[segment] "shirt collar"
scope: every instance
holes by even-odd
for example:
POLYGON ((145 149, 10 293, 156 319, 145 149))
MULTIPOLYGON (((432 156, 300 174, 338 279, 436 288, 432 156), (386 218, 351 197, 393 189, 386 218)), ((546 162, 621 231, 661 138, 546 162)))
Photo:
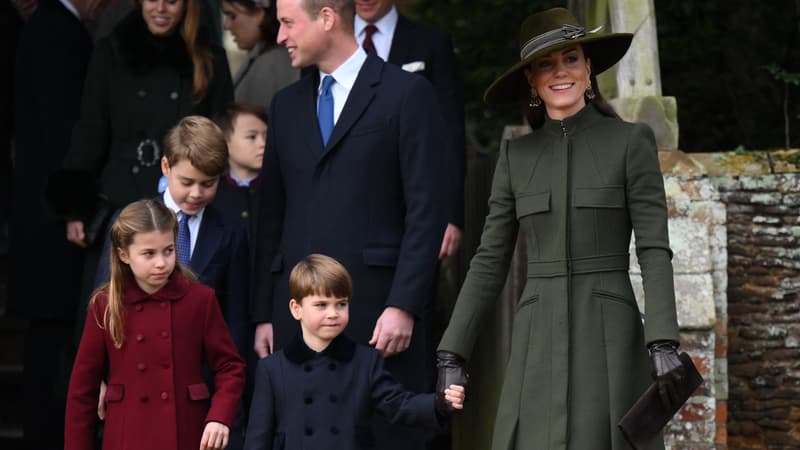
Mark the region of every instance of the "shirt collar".
POLYGON ((229 170, 226 177, 231 184, 238 187, 246 187, 255 186, 260 176, 261 175, 257 175, 251 178, 246 179, 242 180, 237 177, 229 170))
POLYGON ((68 10, 80 21, 81 19, 79 12, 75 6, 68 0, 59 0, 60 3, 68 10))
MULTIPOLYGON (((164 204, 169 208, 178 216, 182 211, 173 198, 170 193, 169 186, 164 192, 163 196, 164 204)), ((202 207, 195 215, 190 217, 190 224, 193 219, 202 220, 203 215, 206 207, 202 207)))
POLYGON ((355 343, 343 334, 338 335, 328 346, 326 349, 319 353, 308 347, 299 332, 290 343, 285 347, 284 352, 285 356, 292 362, 296 364, 302 364, 310 360, 319 355, 324 356, 328 356, 335 360, 345 363, 351 361, 355 352, 355 343))
MULTIPOLYGON (((393 5, 389 12, 373 24, 378 30, 378 32, 387 36, 393 36, 396 28, 399 16, 395 6, 393 5)), ((356 36, 361 37, 365 32, 365 27, 370 24, 357 15, 356 14, 354 24, 356 36)))
POLYGON ((318 89, 318 93, 320 92, 322 81, 325 75, 331 75, 337 83, 344 87, 349 92, 352 88, 363 64, 367 57, 366 52, 359 46, 354 53, 349 58, 330 74, 319 71, 320 75, 318 89))

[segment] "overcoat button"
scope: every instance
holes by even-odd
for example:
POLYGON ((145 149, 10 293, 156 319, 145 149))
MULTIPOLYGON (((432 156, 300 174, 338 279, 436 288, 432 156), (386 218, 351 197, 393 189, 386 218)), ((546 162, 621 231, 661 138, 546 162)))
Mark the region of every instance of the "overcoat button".
POLYGON ((306 397, 304 400, 304 402, 306 405, 310 405, 313 401, 314 400, 310 397, 306 397))
POLYGON ((138 365, 137 363, 137 369, 140 371, 145 371, 146 367, 147 366, 143 363, 139 363, 138 365))
POLYGON ((329 370, 331 371, 335 371, 337 366, 336 365, 335 363, 330 363, 328 366, 329 370))
POLYGON ((305 435, 307 436, 311 436, 313 433, 313 429, 309 427, 305 428, 305 435))
POLYGON ((140 170, 139 166, 138 165, 134 165, 133 167, 132 165, 131 172, 134 174, 138 174, 140 170))
POLYGON ((175 91, 174 91, 170 93, 170 97, 172 100, 176 100, 178 97, 179 96, 177 92, 175 91))
POLYGON ((161 337, 165 339, 168 338, 169 334, 167 331, 162 331, 161 333, 161 337))
POLYGON ((166 392, 162 392, 161 395, 160 394, 162 400, 167 400, 169 396, 170 395, 166 392))
POLYGON ((167 304, 166 302, 160 302, 160 307, 162 308, 166 308, 167 304))
POLYGON ((312 366, 310 365, 306 365, 304 368, 305 372, 311 372, 312 370, 312 366))
POLYGON ((330 428, 330 430, 331 434, 336 435, 339 433, 339 429, 336 427, 334 426, 330 428))
POLYGON ((137 342, 142 342, 144 340, 144 336, 142 334, 138 334, 136 337, 137 342))
POLYGON ((249 215, 250 214, 246 211, 243 211, 241 214, 241 218, 243 219, 247 219, 249 215))
POLYGON ((144 395, 143 395, 139 397, 140 402, 145 403, 149 400, 148 396, 144 395))
POLYGON ((170 363, 166 362, 165 361, 162 365, 163 368, 165 369, 169 369, 170 367, 170 363))
POLYGON ((140 313, 143 309, 143 305, 141 304, 137 304, 135 308, 137 312, 138 310, 140 313))
POLYGON ((140 97, 145 97, 146 95, 146 91, 142 89, 141 89, 137 92, 137 96, 140 97))
POLYGON ((335 403, 336 403, 338 399, 336 395, 331 394, 329 398, 330 402, 335 403))

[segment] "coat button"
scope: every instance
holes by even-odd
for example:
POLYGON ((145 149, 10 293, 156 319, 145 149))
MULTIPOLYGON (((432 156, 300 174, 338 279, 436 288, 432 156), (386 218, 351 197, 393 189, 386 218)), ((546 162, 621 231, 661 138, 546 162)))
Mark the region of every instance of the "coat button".
POLYGON ((164 362, 163 364, 162 362, 162 367, 165 369, 169 369, 170 367, 170 363, 168 362, 164 362))
POLYGON ((312 370, 312 366, 310 365, 306 365, 304 368, 305 372, 311 372, 312 370))
POLYGON ((241 218, 243 219, 247 219, 249 215, 250 214, 246 211, 243 211, 241 214, 241 218))
POLYGON ((161 337, 165 339, 169 337, 169 333, 167 331, 163 331, 160 333, 161 337))
POLYGON ((141 304, 137 304, 135 307, 136 311, 137 311, 141 312, 143 309, 143 305, 141 304))
POLYGON ((131 171, 134 175, 139 173, 140 169, 138 165, 135 165, 131 167, 131 171))
POLYGON ((312 404, 313 400, 311 397, 305 397, 304 402, 307 406, 308 405, 312 404))
POLYGON ((144 340, 144 336, 141 334, 137 334, 136 337, 136 341, 138 342, 142 342, 144 340))
POLYGON ((179 94, 175 91, 174 91, 170 93, 170 97, 172 100, 176 100, 179 96, 179 94))
POLYGON ((139 399, 140 402, 144 403, 148 402, 149 398, 147 395, 141 395, 139 399))
POLYGON ((159 306, 162 308, 166 308, 167 307, 167 303, 165 302, 160 302, 159 306))
POLYGON ((142 372, 146 370, 146 365, 144 363, 140 363, 138 364, 137 365, 137 369, 142 372))
POLYGON ((339 429, 337 427, 333 426, 330 429, 331 434, 336 435, 340 434, 339 433, 339 429))
POLYGON ((338 400, 337 396, 333 394, 332 393, 329 397, 330 402, 332 403, 336 403, 338 400))
POLYGON ((168 392, 162 392, 160 396, 162 400, 166 400, 170 397, 169 396, 168 392))
POLYGON ((309 427, 306 427, 304 431, 304 433, 306 436, 310 436, 313 435, 313 429, 309 427))
POLYGON ((330 363, 328 366, 329 370, 331 371, 335 371, 337 366, 336 365, 335 363, 330 363))
POLYGON ((141 89, 137 91, 137 96, 140 97, 145 97, 146 95, 146 91, 142 89, 141 89))

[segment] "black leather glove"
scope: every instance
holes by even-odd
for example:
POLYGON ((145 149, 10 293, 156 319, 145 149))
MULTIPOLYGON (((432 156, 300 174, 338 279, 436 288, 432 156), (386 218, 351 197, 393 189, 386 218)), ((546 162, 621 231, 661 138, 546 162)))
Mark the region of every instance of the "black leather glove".
POLYGON ((661 400, 665 407, 671 409, 680 402, 678 391, 678 384, 685 376, 685 369, 682 364, 677 353, 678 343, 673 341, 657 341, 649 345, 651 366, 651 376, 656 383, 661 400))
POLYGON ((464 366, 465 362, 463 358, 456 354, 446 351, 437 351, 437 381, 435 395, 435 407, 436 411, 440 416, 445 417, 451 414, 455 411, 450 401, 446 400, 444 392, 452 384, 464 386, 466 391, 469 377, 464 366))

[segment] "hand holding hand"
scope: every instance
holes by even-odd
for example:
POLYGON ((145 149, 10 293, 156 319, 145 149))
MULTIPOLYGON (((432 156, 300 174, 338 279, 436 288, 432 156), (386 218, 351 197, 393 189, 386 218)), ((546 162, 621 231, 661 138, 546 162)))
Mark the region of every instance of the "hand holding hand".
POLYGON ((436 402, 437 411, 442 415, 450 414, 456 409, 462 409, 469 377, 464 366, 464 359, 454 353, 446 351, 437 351, 437 369, 436 402), (458 401, 457 405, 453 400, 458 401), (456 393, 459 389, 461 393, 456 393))
POLYGON ((410 343, 413 332, 414 320, 413 316, 405 310, 395 307, 390 306, 386 307, 376 323, 372 337, 368 344, 375 347, 386 358, 393 356, 406 350, 410 343))
POLYGON ((273 328, 271 323, 260 323, 255 327, 254 349, 260 359, 268 356, 272 353, 274 340, 273 335, 273 328))
POLYGON ((200 450, 222 450, 227 447, 229 438, 229 427, 219 422, 208 422, 205 427, 201 439, 200 450))
POLYGON ((649 346, 651 366, 651 376, 656 383, 662 403, 667 407, 673 406, 679 402, 678 384, 685 376, 685 369, 682 364, 677 353, 678 343, 673 341, 658 341, 653 343, 649 346))

